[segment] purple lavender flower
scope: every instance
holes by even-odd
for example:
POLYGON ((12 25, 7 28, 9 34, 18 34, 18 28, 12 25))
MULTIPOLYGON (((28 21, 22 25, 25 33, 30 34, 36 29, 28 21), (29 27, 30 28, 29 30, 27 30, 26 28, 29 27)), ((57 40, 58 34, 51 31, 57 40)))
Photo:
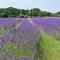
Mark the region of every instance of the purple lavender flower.
POLYGON ((3 52, 2 55, 2 60, 6 60, 6 56, 3 52))
POLYGON ((16 57, 15 59, 14 55, 11 54, 10 57, 11 60, 16 60, 16 57))

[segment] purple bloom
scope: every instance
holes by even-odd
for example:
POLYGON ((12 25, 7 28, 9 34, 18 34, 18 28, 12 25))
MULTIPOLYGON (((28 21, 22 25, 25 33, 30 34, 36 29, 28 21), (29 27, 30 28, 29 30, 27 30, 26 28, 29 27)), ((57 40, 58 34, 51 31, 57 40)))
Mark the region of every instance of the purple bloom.
POLYGON ((2 55, 2 60, 6 60, 6 56, 3 52, 2 55))

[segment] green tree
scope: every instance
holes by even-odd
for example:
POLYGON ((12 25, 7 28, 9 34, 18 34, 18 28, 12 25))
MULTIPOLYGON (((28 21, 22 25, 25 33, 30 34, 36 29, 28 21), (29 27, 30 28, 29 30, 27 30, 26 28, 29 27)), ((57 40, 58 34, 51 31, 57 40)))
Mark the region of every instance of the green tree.
POLYGON ((5 17, 3 18, 8 18, 8 14, 6 13, 0 13, 0 17, 2 18, 5 17))

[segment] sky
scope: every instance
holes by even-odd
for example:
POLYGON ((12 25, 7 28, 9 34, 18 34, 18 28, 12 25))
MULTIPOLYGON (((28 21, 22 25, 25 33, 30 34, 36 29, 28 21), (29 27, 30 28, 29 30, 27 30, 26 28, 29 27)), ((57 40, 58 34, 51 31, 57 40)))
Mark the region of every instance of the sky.
POLYGON ((0 8, 15 7, 16 8, 25 9, 38 8, 39 8, 44 11, 55 12, 60 11, 60 0, 0 0, 0 8))

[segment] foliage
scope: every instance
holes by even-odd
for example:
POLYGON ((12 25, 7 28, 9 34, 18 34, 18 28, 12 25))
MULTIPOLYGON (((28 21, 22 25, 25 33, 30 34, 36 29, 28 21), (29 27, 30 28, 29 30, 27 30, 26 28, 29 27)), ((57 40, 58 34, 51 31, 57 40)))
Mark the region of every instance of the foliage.
POLYGON ((34 8, 30 10, 26 9, 28 10, 23 9, 19 9, 11 7, 7 7, 9 8, 0 8, 0 17, 3 18, 18 17, 18 18, 21 17, 19 18, 24 18, 37 17, 53 17, 57 16, 56 17, 60 15, 58 13, 57 15, 50 12, 40 10, 39 8, 34 8))

